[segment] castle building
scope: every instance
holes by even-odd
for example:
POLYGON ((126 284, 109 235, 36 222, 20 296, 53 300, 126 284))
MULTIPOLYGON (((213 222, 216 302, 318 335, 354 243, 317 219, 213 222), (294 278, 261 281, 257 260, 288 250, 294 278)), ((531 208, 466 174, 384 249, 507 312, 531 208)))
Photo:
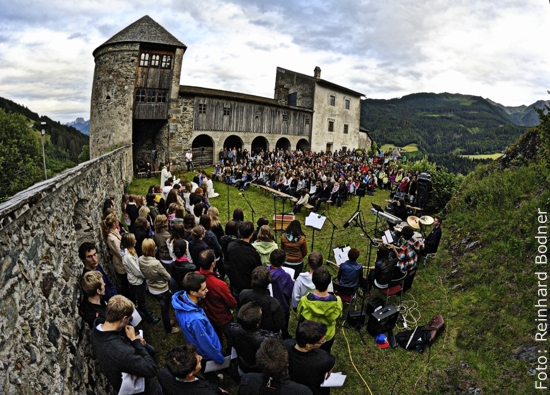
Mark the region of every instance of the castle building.
POLYGON ((153 153, 157 162, 171 161, 176 167, 184 167, 184 152, 192 147, 195 161, 202 165, 216 163, 219 149, 235 147, 252 152, 277 148, 288 150, 309 149, 316 151, 358 148, 370 149, 370 140, 364 129, 360 129, 361 93, 321 79, 321 68, 316 67, 312 76, 277 67, 274 99, 241 93, 191 86, 179 85, 182 61, 186 46, 147 15, 118 33, 94 50, 95 65, 90 114, 90 154, 93 159, 123 144, 133 144, 133 160, 135 165, 150 161, 153 153))

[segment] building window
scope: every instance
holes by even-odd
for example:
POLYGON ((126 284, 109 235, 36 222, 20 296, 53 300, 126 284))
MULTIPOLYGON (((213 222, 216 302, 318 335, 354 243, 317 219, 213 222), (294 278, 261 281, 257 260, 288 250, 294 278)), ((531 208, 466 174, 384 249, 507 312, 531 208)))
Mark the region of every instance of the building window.
POLYGON ((206 104, 199 104, 199 114, 206 114, 206 104))
POLYGON ((282 120, 285 121, 285 122, 289 120, 289 115, 287 113, 283 113, 282 116, 282 120))
POLYGON ((333 132, 334 130, 334 122, 333 120, 329 120, 328 123, 328 130, 329 132, 333 132))
POLYGON ((231 112, 231 111, 230 107, 224 107, 223 114, 225 116, 230 116, 231 112))
POLYGON ((156 96, 156 91, 154 90, 148 90, 147 93, 147 102, 155 102, 156 96))
POLYGON ((345 100, 345 109, 348 110, 350 109, 350 100, 345 100))
POLYGON ((144 102, 146 96, 145 91, 144 89, 140 89, 136 91, 136 102, 144 102))
POLYGON ((348 134, 349 126, 346 124, 344 124, 343 134, 344 132, 344 134, 348 134))
POLYGON ((261 111, 256 111, 255 114, 255 119, 259 119, 259 118, 261 115, 261 111))
POLYGON ((161 64, 161 68, 170 68, 171 66, 171 55, 163 55, 162 58, 161 64))
POLYGON ((157 102, 162 102, 162 103, 166 102, 167 92, 165 91, 158 91, 157 96, 157 102))
POLYGON ((158 67, 160 62, 160 55, 156 54, 152 54, 154 55, 151 55, 151 61, 150 65, 153 67, 158 67))
POLYGON ((335 106, 335 98, 336 100, 335 96, 331 95, 329 97, 329 105, 331 106, 335 106))
POLYGON ((310 119, 307 115, 304 120, 305 125, 309 125, 310 123, 310 119))
POLYGON ((149 63, 149 54, 147 53, 142 53, 140 57, 140 66, 147 67, 148 67, 149 63))
POLYGON ((347 151, 347 147, 346 146, 342 146, 342 151, 345 152, 347 151))

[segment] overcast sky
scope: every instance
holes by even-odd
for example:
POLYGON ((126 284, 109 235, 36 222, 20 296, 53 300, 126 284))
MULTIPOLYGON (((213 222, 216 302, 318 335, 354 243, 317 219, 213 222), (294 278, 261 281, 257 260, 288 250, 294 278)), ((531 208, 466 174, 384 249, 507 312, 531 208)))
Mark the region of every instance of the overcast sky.
POLYGON ((322 78, 363 93, 369 98, 389 99, 417 92, 446 92, 479 95, 508 106, 528 105, 538 100, 548 100, 550 85, 550 5, 548 0, 337 0, 213 0, 131 0, 71 0, 0 0, 0 96, 26 106, 38 113, 66 123, 80 116, 88 120, 94 64, 92 51, 118 32, 145 15, 149 15, 188 47, 184 57, 180 83, 272 97, 277 66, 312 75, 316 65, 322 69, 322 78))

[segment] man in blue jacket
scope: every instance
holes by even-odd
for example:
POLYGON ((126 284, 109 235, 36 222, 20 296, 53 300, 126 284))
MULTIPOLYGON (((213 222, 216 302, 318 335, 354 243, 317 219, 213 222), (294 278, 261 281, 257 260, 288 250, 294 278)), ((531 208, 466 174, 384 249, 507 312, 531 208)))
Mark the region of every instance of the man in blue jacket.
POLYGON ((224 360, 222 353, 222 346, 218 337, 212 325, 206 315, 203 308, 198 305, 199 299, 203 299, 208 291, 206 284, 206 276, 196 273, 187 273, 183 280, 183 284, 184 291, 177 292, 172 298, 172 304, 175 311, 175 315, 187 341, 192 344, 197 348, 199 354, 208 360, 212 360, 218 364, 223 364, 224 360))

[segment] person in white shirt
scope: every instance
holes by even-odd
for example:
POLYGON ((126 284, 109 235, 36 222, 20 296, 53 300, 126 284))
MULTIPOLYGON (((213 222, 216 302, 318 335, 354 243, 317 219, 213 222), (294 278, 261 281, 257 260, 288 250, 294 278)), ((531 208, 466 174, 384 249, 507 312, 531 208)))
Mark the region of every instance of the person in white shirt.
POLYGON ((187 169, 188 173, 192 168, 194 171, 193 159, 193 155, 190 149, 189 148, 186 154, 185 154, 187 169))
POLYGON ((170 171, 170 162, 166 162, 161 171, 161 182, 160 184, 162 189, 165 185, 165 183, 170 177, 171 179, 172 175, 170 171))

